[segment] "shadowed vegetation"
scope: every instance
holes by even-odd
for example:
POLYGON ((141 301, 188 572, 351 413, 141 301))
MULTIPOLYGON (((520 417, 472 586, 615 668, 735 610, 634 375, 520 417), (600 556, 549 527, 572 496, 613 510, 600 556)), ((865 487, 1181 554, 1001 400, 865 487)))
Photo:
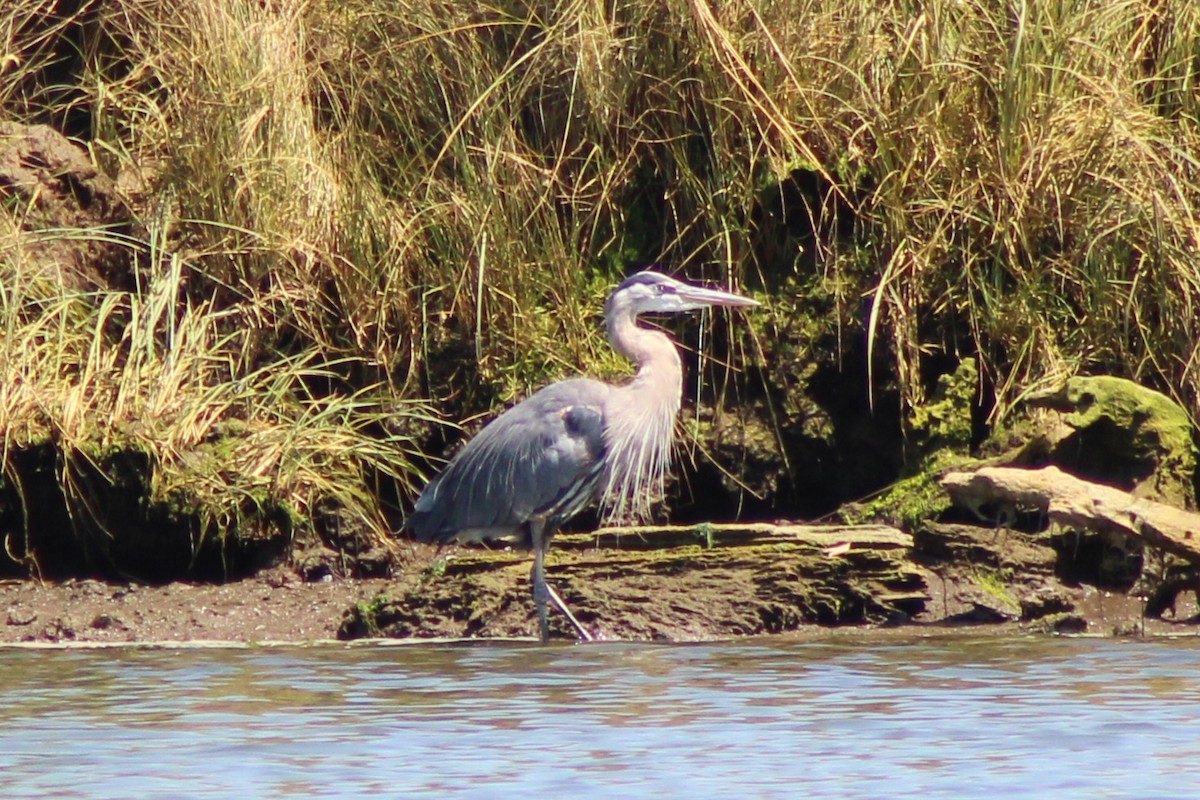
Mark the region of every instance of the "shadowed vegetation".
POLYGON ((962 357, 976 356, 978 419, 1000 419, 1023 397, 1079 372, 1122 374, 1166 392, 1196 416, 1199 379, 1200 6, 1151 0, 889 3, 824 0, 761 2, 333 2, 15 0, 0 13, 0 122, 47 124, 75 140, 128 208, 121 225, 55 222, 28 190, 0 183, 0 422, 5 482, 0 511, 11 557, 25 563, 38 514, 24 460, 41 446, 69 527, 101 542, 118 524, 101 509, 117 473, 113 453, 141 454, 145 519, 182 521, 191 546, 243 529, 314 530, 323 508, 383 536, 434 456, 457 435, 435 421, 478 416, 566 374, 624 375, 597 325, 606 289, 633 267, 655 262, 686 276, 747 286, 768 304, 737 329, 712 319, 683 337, 714 358, 688 358, 705 419, 689 426, 689 481, 754 514, 818 513, 894 479, 903 465, 902 424, 962 357), (100 240, 123 254, 94 281, 66 281, 46 241, 69 247, 100 240))

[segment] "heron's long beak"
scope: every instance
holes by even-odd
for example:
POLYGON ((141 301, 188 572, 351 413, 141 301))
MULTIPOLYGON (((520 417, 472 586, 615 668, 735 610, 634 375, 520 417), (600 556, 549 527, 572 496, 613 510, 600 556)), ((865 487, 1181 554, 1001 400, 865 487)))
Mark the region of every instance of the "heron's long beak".
POLYGON ((700 308, 714 306, 741 307, 748 307, 761 305, 758 301, 739 295, 723 291, 688 285, 685 285, 677 290, 677 297, 695 308, 700 308))

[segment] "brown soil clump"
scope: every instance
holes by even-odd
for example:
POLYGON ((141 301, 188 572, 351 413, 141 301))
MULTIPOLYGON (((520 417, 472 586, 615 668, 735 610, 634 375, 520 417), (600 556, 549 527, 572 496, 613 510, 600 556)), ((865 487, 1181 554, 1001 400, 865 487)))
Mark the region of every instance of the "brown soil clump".
POLYGON ((53 129, 43 125, 25 126, 0 121, 0 201, 15 212, 20 229, 29 235, 25 263, 30 267, 48 272, 46 276, 76 290, 89 291, 105 288, 132 288, 131 251, 127 237, 131 229, 131 214, 113 182, 92 164, 83 150, 53 129), (43 237, 39 232, 53 232, 43 237))

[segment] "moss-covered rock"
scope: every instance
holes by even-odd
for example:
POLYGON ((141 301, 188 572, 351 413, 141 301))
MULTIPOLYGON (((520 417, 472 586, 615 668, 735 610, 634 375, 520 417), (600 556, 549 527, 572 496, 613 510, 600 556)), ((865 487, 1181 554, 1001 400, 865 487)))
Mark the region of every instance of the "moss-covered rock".
POLYGON ((936 390, 930 401, 913 409, 909 420, 908 443, 922 462, 927 462, 958 461, 968 455, 972 439, 972 408, 978 388, 978 369, 974 358, 964 358, 954 371, 939 377, 936 390))
POLYGON ((1196 452, 1191 421, 1184 409, 1163 394, 1126 379, 1109 376, 1075 376, 1055 390, 1035 397, 1033 403, 1058 411, 1062 425, 1046 442, 1048 461, 1080 477, 1114 486, 1145 497, 1188 508, 1196 508, 1196 452))
POLYGON ((905 476, 877 497, 865 503, 845 507, 842 512, 847 521, 881 520, 915 531, 926 520, 937 518, 951 503, 937 482, 937 475, 952 467, 961 467, 971 462, 972 409, 978 382, 977 366, 973 358, 962 359, 956 371, 940 376, 935 391, 928 402, 913 409, 907 427, 908 456, 905 476))

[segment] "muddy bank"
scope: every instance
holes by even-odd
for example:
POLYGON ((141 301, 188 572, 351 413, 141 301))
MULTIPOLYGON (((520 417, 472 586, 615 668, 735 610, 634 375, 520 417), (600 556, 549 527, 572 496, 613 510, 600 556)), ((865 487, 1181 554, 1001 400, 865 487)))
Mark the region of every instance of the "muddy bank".
MULTIPOLYGON (((547 566, 547 578, 594 638, 687 641, 795 630, 803 626, 885 622, 907 617, 923 597, 921 578, 904 556, 912 537, 887 527, 702 525, 610 530, 560 537, 547 566)), ((533 635, 528 576, 531 562, 527 553, 460 548, 435 558, 413 588, 352 609, 341 630, 343 636, 459 636, 504 637, 533 635)), ((555 636, 575 636, 560 614, 551 621, 555 636)))
MULTIPOLYGON (((597 639, 685 641, 788 632, 819 626, 904 624, 923 614, 927 600, 927 571, 911 559, 912 536, 890 527, 718 526, 702 525, 564 537, 547 563, 547 577, 586 629, 597 639)), ((454 636, 487 637, 535 636, 529 578, 530 558, 526 553, 462 547, 434 557, 416 585, 401 593, 385 595, 351 610, 340 632, 343 636, 431 637, 454 636)), ((552 635, 572 639, 576 636, 561 614, 552 614, 552 635)))
MULTIPOLYGON (((933 525, 914 536, 888 527, 738 526, 674 527, 621 536, 565 535, 549 559, 549 578, 596 639, 691 641, 768 634, 806 635, 893 629, 1021 634, 1174 635, 1193 632, 1200 615, 1194 592, 1180 592, 1159 617, 1147 616, 1147 598, 1137 590, 1098 586, 1094 576, 1081 581, 1081 575, 1117 558, 1094 543, 971 525, 933 525)), ((253 578, 221 584, 179 583, 155 586, 89 580, 0 582, 0 643, 239 642, 306 642, 367 637, 533 637, 536 631, 528 577, 528 554, 501 549, 412 547, 389 578, 324 578, 307 583, 291 568, 270 569, 253 578)), ((552 614, 552 634, 562 642, 576 638, 559 614, 552 614)))
MULTIPOLYGON (((1114 584, 1105 564, 1130 557, 1129 552, 1100 542, 1059 533, 1027 534, 997 527, 932 523, 913 535, 885 527, 818 526, 730 526, 728 538, 707 541, 712 527, 658 529, 624 538, 573 536, 550 559, 547 576, 595 639, 686 641, 838 628, 955 627, 997 626, 1014 632, 1137 635, 1190 631, 1199 620, 1194 592, 1178 592, 1152 616, 1146 613, 1154 595, 1146 586, 1122 587, 1114 584)), ((339 630, 339 637, 531 637, 536 634, 528 576, 530 557, 520 552, 460 548, 434 556, 418 579, 350 608, 339 630)), ((568 640, 576 636, 561 615, 552 615, 552 634, 568 640)))
POLYGON ((248 643, 261 642, 307 642, 333 639, 346 609, 383 591, 386 583, 380 579, 332 580, 305 584, 289 571, 273 571, 258 577, 224 584, 180 583, 152 586, 87 579, 52 582, 13 579, 0 581, 0 643, 123 643, 221 641, 248 643))

